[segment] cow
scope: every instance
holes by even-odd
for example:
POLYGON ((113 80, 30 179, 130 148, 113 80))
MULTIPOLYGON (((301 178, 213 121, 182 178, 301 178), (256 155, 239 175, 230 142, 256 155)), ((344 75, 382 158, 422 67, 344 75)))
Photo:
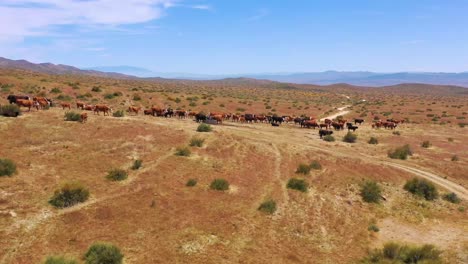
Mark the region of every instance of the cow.
POLYGON ((210 119, 216 120, 217 123, 220 124, 222 123, 223 119, 222 115, 215 115, 210 117, 212 118, 210 119))
POLYGON ((271 119, 271 123, 277 123, 282 124, 280 123, 284 122, 284 118, 279 116, 272 116, 271 119))
POLYGON ((184 118, 184 120, 187 116, 187 112, 183 110, 176 110, 175 113, 176 116, 180 119, 184 118))
POLYGON ((30 100, 30 97, 25 95, 8 95, 7 97, 7 101, 8 100, 10 104, 16 104, 17 100, 21 99, 26 100, 30 100))
POLYGON ((302 126, 300 127, 306 127, 308 128, 313 127, 315 130, 315 128, 320 126, 319 125, 315 120, 303 120, 300 125, 302 126))
POLYGON ((354 133, 357 128, 358 130, 358 126, 353 125, 349 123, 347 127, 348 131, 352 130, 354 133))
POLYGON ((360 119, 356 118, 354 120, 354 124, 358 124, 361 125, 364 121, 364 119, 360 119))
POLYGON ((80 102, 76 102, 76 106, 78 110, 79 109, 84 110, 85 104, 86 103, 80 102))
POLYGON ((94 111, 95 106, 91 105, 84 105, 83 109, 81 110, 94 111))
POLYGON ((397 126, 398 125, 393 122, 383 122, 383 126, 387 129, 392 129, 392 130, 396 128, 397 126))
POLYGON ((71 104, 66 102, 62 102, 60 105, 62 106, 63 110, 65 110, 65 108, 71 109, 71 104))
POLYGON ((328 119, 326 119, 325 118, 324 123, 330 125, 332 124, 332 120, 328 119))
POLYGON ((246 122, 248 122, 252 123, 256 121, 256 116, 253 114, 245 114, 244 117, 246 122))
POLYGON ((323 124, 319 124, 319 128, 322 129, 323 128, 327 129, 331 126, 329 124, 325 123, 323 124))
POLYGON ((38 110, 39 110, 39 105, 38 103, 31 100, 22 99, 18 99, 17 98, 16 103, 19 107, 24 106, 22 107, 27 107, 31 112, 31 108, 34 107, 38 110))
POLYGON ((82 124, 83 123, 87 121, 88 116, 86 112, 84 112, 80 114, 80 118, 82 124))
POLYGON ((300 124, 302 128, 302 122, 307 120, 304 119, 306 118, 295 117, 293 121, 294 121, 294 124, 300 124))
POLYGON ((203 113, 199 113, 195 115, 195 118, 196 122, 204 122, 207 118, 207 116, 203 113))
POLYGON ((197 113, 193 111, 191 111, 188 113, 188 117, 195 117, 195 116, 197 113))
POLYGON ((51 105, 50 104, 50 103, 48 99, 44 97, 33 97, 33 101, 38 105, 39 105, 41 109, 43 109, 51 105))
POLYGON ((152 115, 153 113, 151 109, 145 109, 144 111, 144 115, 152 115))
POLYGON ((380 122, 376 122, 372 124, 372 128, 378 128, 382 127, 383 123, 379 121, 380 122))
POLYGON ((342 130, 344 129, 344 125, 345 124, 341 123, 334 122, 331 124, 334 129, 337 130, 342 130))
POLYGON ((112 112, 112 110, 109 106, 102 104, 97 104, 99 105, 95 105, 94 110, 94 114, 98 114, 99 116, 99 112, 103 112, 104 116, 107 114, 108 115, 110 115, 110 112, 112 112))
POLYGON ((334 134, 333 133, 333 131, 328 130, 324 130, 320 129, 319 131, 319 135, 322 140, 323 136, 330 135, 334 134))
POLYGON ((239 115, 233 114, 232 117, 231 116, 233 122, 240 121, 240 116, 239 115))
POLYGON ((153 116, 163 116, 164 112, 164 109, 158 107, 154 107, 154 105, 151 109, 153 116))
POLYGON ((139 115, 138 114, 141 109, 141 107, 129 106, 128 108, 128 112, 131 113, 135 113, 135 115, 139 115))
POLYGON ((267 122, 267 117, 264 115, 258 115, 257 117, 256 115, 256 120, 262 123, 267 122))
POLYGON ((164 111, 163 112, 164 117, 172 117, 174 115, 174 111, 170 108, 168 108, 164 111))

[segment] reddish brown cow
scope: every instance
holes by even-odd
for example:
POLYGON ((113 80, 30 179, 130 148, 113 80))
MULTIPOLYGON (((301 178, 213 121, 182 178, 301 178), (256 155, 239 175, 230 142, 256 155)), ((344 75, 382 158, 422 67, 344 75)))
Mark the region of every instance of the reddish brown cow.
POLYGON ((152 115, 153 113, 154 112, 150 109, 145 109, 144 111, 144 115, 152 115))
POLYGON ((154 107, 154 106, 151 108, 153 116, 162 116, 164 113, 164 109, 158 107, 154 107))
POLYGON ((64 111, 65 108, 71 109, 71 104, 66 102, 62 102, 61 105, 64 111))
POLYGON ((81 102, 76 102, 76 105, 79 110, 81 108, 83 110, 85 106, 85 103, 81 102))
POLYGON ((39 104, 36 102, 30 100, 22 99, 18 99, 17 98, 16 103, 19 107, 24 106, 22 107, 27 107, 31 112, 31 108, 34 107, 38 110, 39 110, 39 104))
POLYGON ((96 105, 95 104, 94 110, 94 114, 96 114, 96 112, 99 116, 99 112, 103 112, 105 117, 106 113, 108 115, 110 115, 111 109, 109 106, 103 104, 99 105, 100 104, 96 105))
POLYGON ((80 117, 81 123, 83 123, 87 121, 88 116, 86 112, 82 112, 84 113, 81 113, 80 117))
POLYGON ((222 115, 215 115, 210 117, 212 117, 212 119, 216 120, 218 124, 221 124, 223 120, 223 119, 222 115))
POLYGON ((128 111, 128 112, 132 113, 132 112, 136 114, 137 116, 138 114, 141 109, 141 107, 129 106, 128 111))
POLYGON ((83 110, 93 111, 94 110, 94 106, 92 105, 84 105, 84 109, 83 110))
POLYGON ((320 129, 322 129, 323 128, 328 129, 330 125, 326 123, 324 124, 319 124, 320 129))

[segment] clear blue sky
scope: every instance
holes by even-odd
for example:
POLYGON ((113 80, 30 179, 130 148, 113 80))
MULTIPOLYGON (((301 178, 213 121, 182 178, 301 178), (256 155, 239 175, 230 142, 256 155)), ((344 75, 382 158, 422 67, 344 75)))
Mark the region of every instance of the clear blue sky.
POLYGON ((468 71, 468 1, 462 0, 266 0, 259 1, 249 0, 125 0, 0 0, 0 56, 17 59, 23 58, 36 62, 49 62, 73 65, 82 67, 124 65, 143 67, 159 72, 172 72, 220 74, 338 70, 367 70, 383 72, 408 71, 438 71, 453 72, 468 71))

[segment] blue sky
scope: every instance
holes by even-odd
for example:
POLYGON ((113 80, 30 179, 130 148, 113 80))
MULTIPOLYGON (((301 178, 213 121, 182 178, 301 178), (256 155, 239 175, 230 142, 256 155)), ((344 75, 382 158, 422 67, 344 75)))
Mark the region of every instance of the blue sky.
POLYGON ((127 65, 142 67, 158 72, 172 72, 214 74, 323 71, 328 70, 366 70, 382 72, 413 71, 434 71, 455 72, 468 71, 468 0, 318 0, 234 0, 230 1, 210 0, 9 0, 0 0, 0 56, 16 59, 67 64, 81 67, 127 65))

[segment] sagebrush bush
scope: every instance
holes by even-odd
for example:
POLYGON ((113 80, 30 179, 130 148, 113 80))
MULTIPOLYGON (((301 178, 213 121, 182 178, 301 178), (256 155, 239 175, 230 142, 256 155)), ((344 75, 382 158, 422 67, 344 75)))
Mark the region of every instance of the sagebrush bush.
POLYGON ((381 230, 374 224, 372 224, 368 226, 368 231, 378 232, 381 230))
POLYGON ((308 186, 307 182, 304 179, 290 178, 287 184, 287 188, 297 190, 303 192, 307 192, 308 186))
POLYGON ((5 176, 11 176, 17 172, 16 164, 11 160, 9 159, 0 159, 0 177, 5 176))
POLYGON ((395 135, 400 136, 401 134, 401 132, 399 131, 393 131, 392 134, 395 135))
POLYGON ((18 105, 14 104, 10 104, 8 105, 4 105, 0 107, 0 115, 8 117, 16 117, 20 115, 21 113, 20 107, 18 105))
POLYGON ((124 117, 125 115, 125 111, 123 110, 118 110, 112 113, 113 117, 124 117))
POLYGON ((89 190, 80 183, 76 182, 71 182, 64 184, 60 189, 56 190, 54 194, 48 202, 55 207, 60 208, 64 208, 72 206, 79 203, 85 202, 89 197, 89 190))
POLYGON ((258 210, 263 212, 265 213, 272 214, 276 211, 277 207, 276 202, 274 200, 270 199, 262 203, 258 208, 258 210))
POLYGON ((44 264, 77 264, 80 263, 76 260, 71 258, 67 258, 62 256, 50 256, 45 260, 44 264))
POLYGON ((197 132, 210 132, 212 131, 212 127, 208 124, 205 124, 204 123, 200 124, 197 128, 197 132))
POLYGON ((113 169, 109 171, 107 176, 105 177, 108 179, 114 181, 121 181, 127 179, 128 175, 126 171, 121 169, 113 169))
POLYGON ((314 160, 316 161, 312 161, 310 165, 310 168, 316 170, 321 170, 322 168, 322 166, 318 161, 314 160))
POLYGON ((415 195, 425 198, 427 200, 433 200, 437 198, 438 196, 438 192, 434 184, 424 179, 419 178, 415 177, 414 179, 408 180, 404 186, 404 189, 415 195))
POLYGON ((453 203, 457 204, 461 202, 461 200, 456 194, 452 192, 453 193, 448 193, 443 195, 443 199, 452 203, 453 203))
POLYGON ((196 185, 197 184, 197 180, 195 179, 189 179, 186 184, 187 187, 192 187, 196 185))
POLYGON ((301 174, 307 175, 309 174, 311 169, 309 165, 301 163, 302 164, 299 164, 296 170, 296 173, 301 174))
POLYGON ((426 148, 427 148, 431 147, 432 143, 431 145, 430 141, 423 141, 421 145, 421 147, 426 148))
POLYGON ((457 155, 453 155, 451 159, 451 161, 459 161, 459 159, 457 155))
POLYGON ((370 144, 376 144, 374 145, 378 144, 378 139, 374 137, 371 137, 368 142, 370 144))
POLYGON ((378 184, 374 181, 369 180, 364 183, 361 187, 360 194, 362 198, 365 202, 372 203, 378 203, 381 199, 381 189, 378 184))
POLYGON ((180 147, 176 149, 175 155, 178 156, 182 156, 187 157, 191 155, 191 152, 189 148, 185 147, 180 147))
POLYGON ((397 159, 406 160, 408 156, 412 156, 412 152, 410 147, 408 144, 401 147, 397 148, 392 151, 391 150, 388 154, 389 157, 393 159, 397 159))
POLYGON ((343 141, 349 143, 355 143, 357 139, 357 135, 351 132, 349 132, 343 137, 343 141))
POLYGON ((92 244, 88 250, 85 254, 84 258, 86 264, 121 264, 124 256, 121 252, 119 248, 109 243, 98 242, 93 244, 92 244))
POLYGON ((190 146, 195 147, 202 147, 205 140, 200 138, 194 138, 196 137, 192 138, 190 142, 190 146))
POLYGON ((227 180, 223 179, 216 179, 212 181, 210 185, 210 189, 222 191, 228 190, 229 188, 229 182, 227 180))
POLYGON ((72 111, 68 112, 66 112, 64 116, 65 121, 81 121, 81 117, 80 114, 72 111))
POLYGON ((139 170, 137 169, 141 168, 142 164, 142 160, 138 159, 137 159, 135 160, 134 161, 134 162, 131 168, 133 170, 139 170))
POLYGON ((331 135, 327 135, 323 137, 323 140, 329 142, 334 142, 335 140, 335 138, 331 135))

